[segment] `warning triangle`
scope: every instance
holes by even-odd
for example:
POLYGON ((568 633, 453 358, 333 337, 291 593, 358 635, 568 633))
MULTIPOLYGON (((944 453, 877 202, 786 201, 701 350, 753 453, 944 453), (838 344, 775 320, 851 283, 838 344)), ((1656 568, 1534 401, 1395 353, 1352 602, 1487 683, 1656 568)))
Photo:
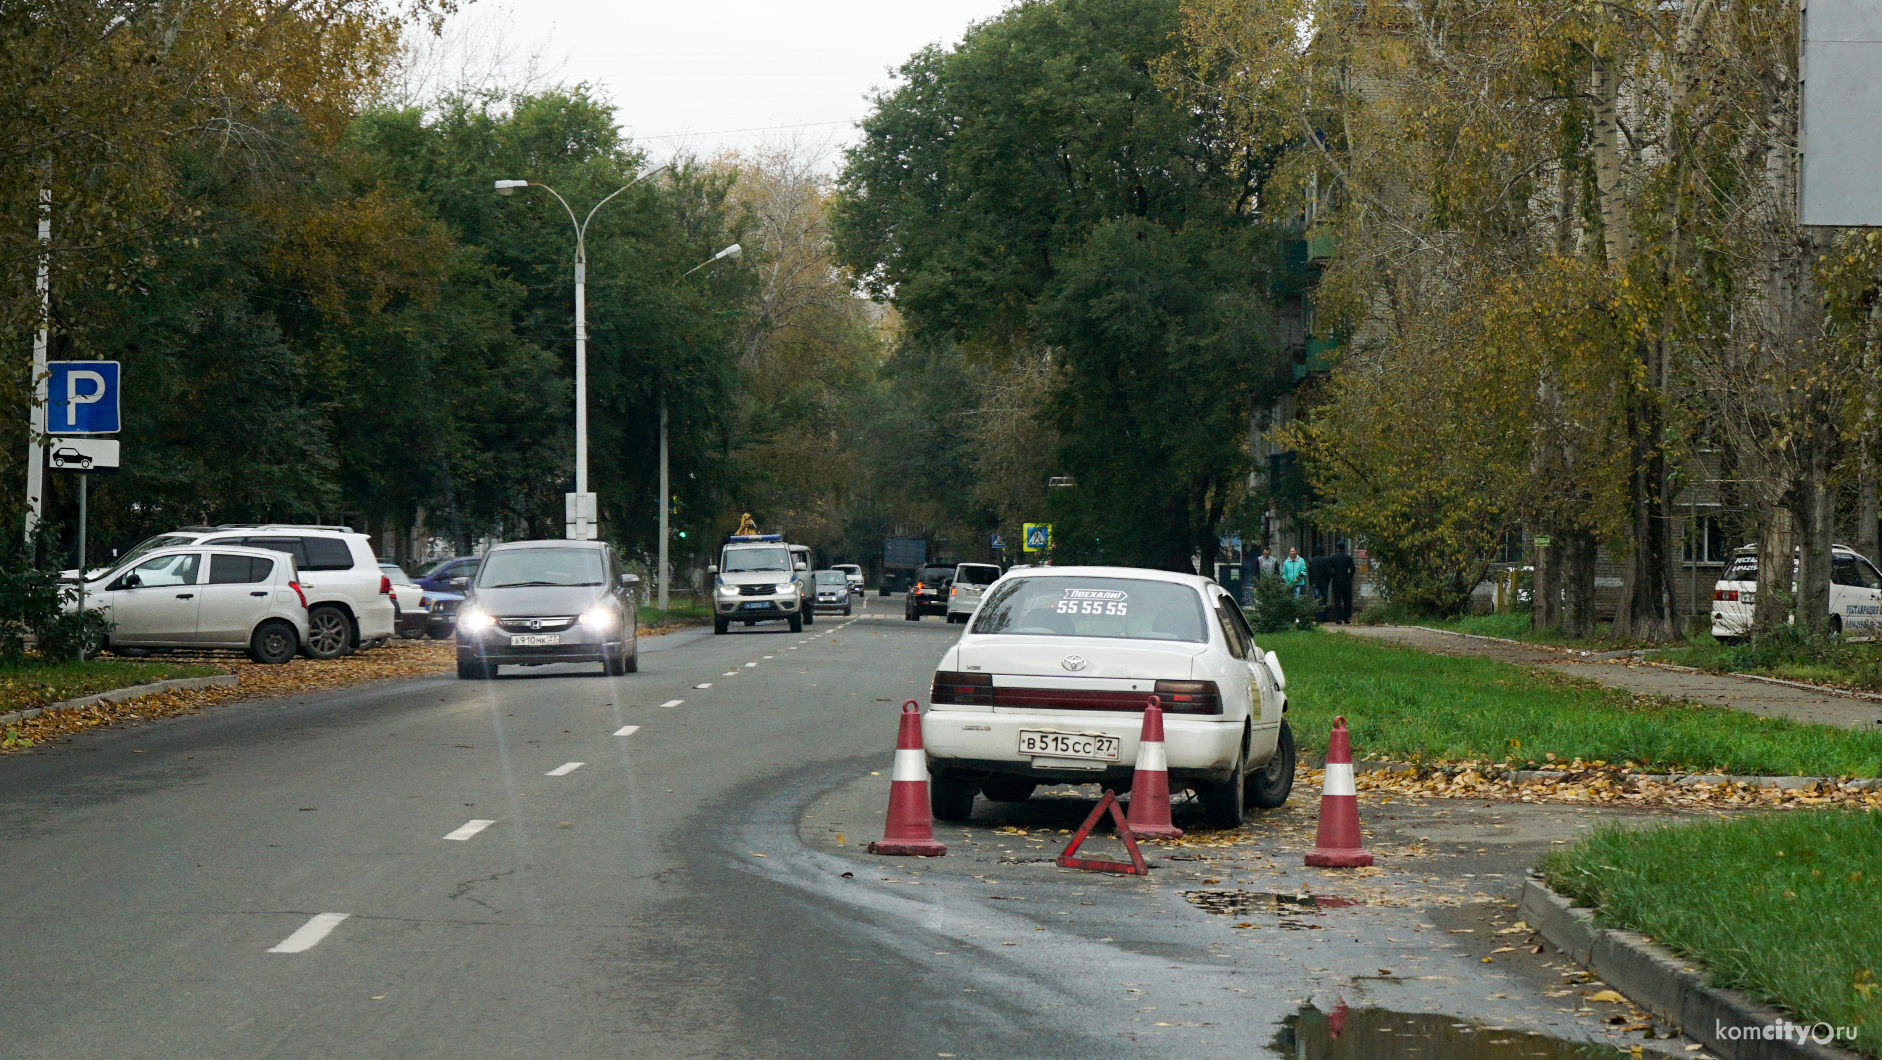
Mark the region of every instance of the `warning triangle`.
POLYGON ((1119 806, 1114 792, 1106 788, 1102 798, 1072 838, 1069 844, 1057 859, 1058 866, 1074 869, 1131 875, 1147 875, 1148 868, 1126 819, 1119 806), (1089 836, 1102 815, 1108 809, 1112 817, 1118 838, 1122 840, 1131 858, 1129 863, 1106 860, 1073 857, 1078 848, 1089 836))

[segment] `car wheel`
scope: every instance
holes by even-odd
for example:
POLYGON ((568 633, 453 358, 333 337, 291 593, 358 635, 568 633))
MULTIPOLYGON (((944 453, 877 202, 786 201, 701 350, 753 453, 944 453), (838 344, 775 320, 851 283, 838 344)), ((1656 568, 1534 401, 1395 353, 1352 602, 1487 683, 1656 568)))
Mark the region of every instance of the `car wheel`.
POLYGON ((910 608, 905 608, 905 620, 910 621, 920 621, 920 613, 918 609, 910 608))
POLYGON ((1257 808, 1272 809, 1282 807, 1291 792, 1296 766, 1295 744, 1289 724, 1283 719, 1279 729, 1275 754, 1266 764, 1249 776, 1246 788, 1246 800, 1257 808))
POLYGON ((434 640, 443 640, 450 639, 455 633, 454 627, 450 626, 439 626, 435 627, 429 627, 425 632, 427 637, 434 640))
POLYGON ((971 818, 977 786, 971 781, 953 774, 944 773, 931 776, 929 783, 931 810, 935 819, 951 822, 962 822, 971 818))
POLYGON ((798 615, 791 615, 788 621, 790 631, 794 633, 802 631, 804 623, 802 617, 798 615))
POLYGON ((351 648, 352 634, 351 624, 343 611, 331 605, 317 605, 308 612, 308 635, 302 649, 310 658, 321 660, 332 659, 344 654, 351 648))
POLYGON ((1827 627, 1829 635, 1833 637, 1841 637, 1843 633, 1843 624, 1840 616, 1831 616, 1827 627))
POLYGON ((299 648, 297 632, 291 624, 280 620, 270 620, 260 624, 252 634, 248 649, 248 656, 258 664, 278 665, 288 663, 299 648))
POLYGON ((1204 821, 1212 828, 1235 828, 1243 822, 1246 779, 1244 772, 1247 754, 1244 750, 1238 757, 1235 767, 1229 779, 1221 783, 1205 782, 1197 788, 1202 804, 1204 821))
POLYGON ((728 631, 729 623, 727 619, 715 617, 713 625, 714 625, 714 635, 725 635, 728 631))
POLYGON ((479 660, 460 660, 457 664, 457 674, 460 679, 473 680, 484 680, 493 677, 496 669, 479 660))
POLYGON ((845 617, 849 617, 852 613, 852 609, 850 605, 846 604, 842 612, 845 617))
POLYGON ((803 623, 807 625, 814 624, 815 617, 814 608, 806 608, 801 611, 803 623))
POLYGON ((623 668, 623 672, 630 674, 639 673, 637 647, 635 651, 627 655, 623 668))
POLYGON ((989 801, 1004 802, 1022 802, 1030 799, 1037 787, 1036 781, 1019 778, 993 778, 981 782, 979 790, 989 801))

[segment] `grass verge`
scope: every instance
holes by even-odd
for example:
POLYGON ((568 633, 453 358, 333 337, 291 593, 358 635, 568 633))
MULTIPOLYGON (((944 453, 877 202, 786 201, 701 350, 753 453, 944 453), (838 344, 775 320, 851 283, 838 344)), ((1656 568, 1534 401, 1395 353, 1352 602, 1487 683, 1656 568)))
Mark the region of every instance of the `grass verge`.
POLYGON ((1508 762, 1521 768, 1573 761, 1634 765, 1650 771, 1851 777, 1882 777, 1882 733, 1854 732, 1612 689, 1553 671, 1530 670, 1482 658, 1446 656, 1340 634, 1316 632, 1265 635, 1260 646, 1278 652, 1287 675, 1291 718, 1303 753, 1321 753, 1334 715, 1346 715, 1356 753, 1395 760, 1508 762))
POLYGON ((706 624, 712 620, 712 611, 705 601, 675 600, 669 599, 670 607, 664 610, 651 606, 639 607, 638 619, 642 632, 663 631, 671 628, 706 624))
POLYGON ((87 662, 68 662, 48 665, 0 667, 0 715, 125 687, 178 678, 205 676, 230 672, 227 666, 192 662, 187 664, 148 662, 101 658, 87 662))
POLYGON ((1661 661, 1714 672, 1749 673, 1811 683, 1869 690, 1882 690, 1882 643, 1851 643, 1832 636, 1810 637, 1785 630, 1745 645, 1726 645, 1704 633, 1696 634, 1683 646, 1662 651, 1653 656, 1661 661))
POLYGON ((1858 1028, 1855 1040, 1836 1043, 1868 1056, 1882 1058, 1882 861, 1882 813, 1835 810, 1804 810, 1642 830, 1608 829, 1544 858, 1540 871, 1553 889, 1595 909, 1604 922, 1640 932, 1704 964, 1711 985, 1743 990, 1794 1014, 1799 1022, 1858 1028))

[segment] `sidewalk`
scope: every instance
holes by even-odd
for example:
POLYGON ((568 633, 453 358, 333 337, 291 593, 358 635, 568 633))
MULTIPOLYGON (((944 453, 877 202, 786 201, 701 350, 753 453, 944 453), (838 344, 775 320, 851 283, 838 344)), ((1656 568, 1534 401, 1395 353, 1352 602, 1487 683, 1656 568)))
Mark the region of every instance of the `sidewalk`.
POLYGON ((1882 701, 1850 697, 1728 675, 1686 671, 1629 659, 1582 659, 1566 650, 1496 640, 1417 627, 1325 626, 1330 630, 1404 645, 1443 655, 1483 657, 1519 666, 1555 670, 1625 690, 1728 707, 1761 715, 1853 729, 1869 729, 1882 724, 1882 701))

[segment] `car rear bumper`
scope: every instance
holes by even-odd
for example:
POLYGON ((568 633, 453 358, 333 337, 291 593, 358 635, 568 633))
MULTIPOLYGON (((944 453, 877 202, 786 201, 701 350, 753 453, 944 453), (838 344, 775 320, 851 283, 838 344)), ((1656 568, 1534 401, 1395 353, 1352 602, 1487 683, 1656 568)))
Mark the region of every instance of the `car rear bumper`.
MULTIPOLYGON (((923 741, 931 771, 984 772, 1052 779, 1056 783, 1078 783, 1130 775, 1135 765, 1142 724, 1142 714, 1095 712, 1074 716, 957 711, 930 709, 922 717, 923 741), (1100 769, 1080 768, 1018 753, 1018 735, 1021 729, 1107 734, 1120 738, 1119 760, 1100 769)), ((1243 726, 1229 719, 1207 720, 1164 714, 1166 760, 1172 777, 1219 781, 1229 777, 1240 754, 1243 726)))

